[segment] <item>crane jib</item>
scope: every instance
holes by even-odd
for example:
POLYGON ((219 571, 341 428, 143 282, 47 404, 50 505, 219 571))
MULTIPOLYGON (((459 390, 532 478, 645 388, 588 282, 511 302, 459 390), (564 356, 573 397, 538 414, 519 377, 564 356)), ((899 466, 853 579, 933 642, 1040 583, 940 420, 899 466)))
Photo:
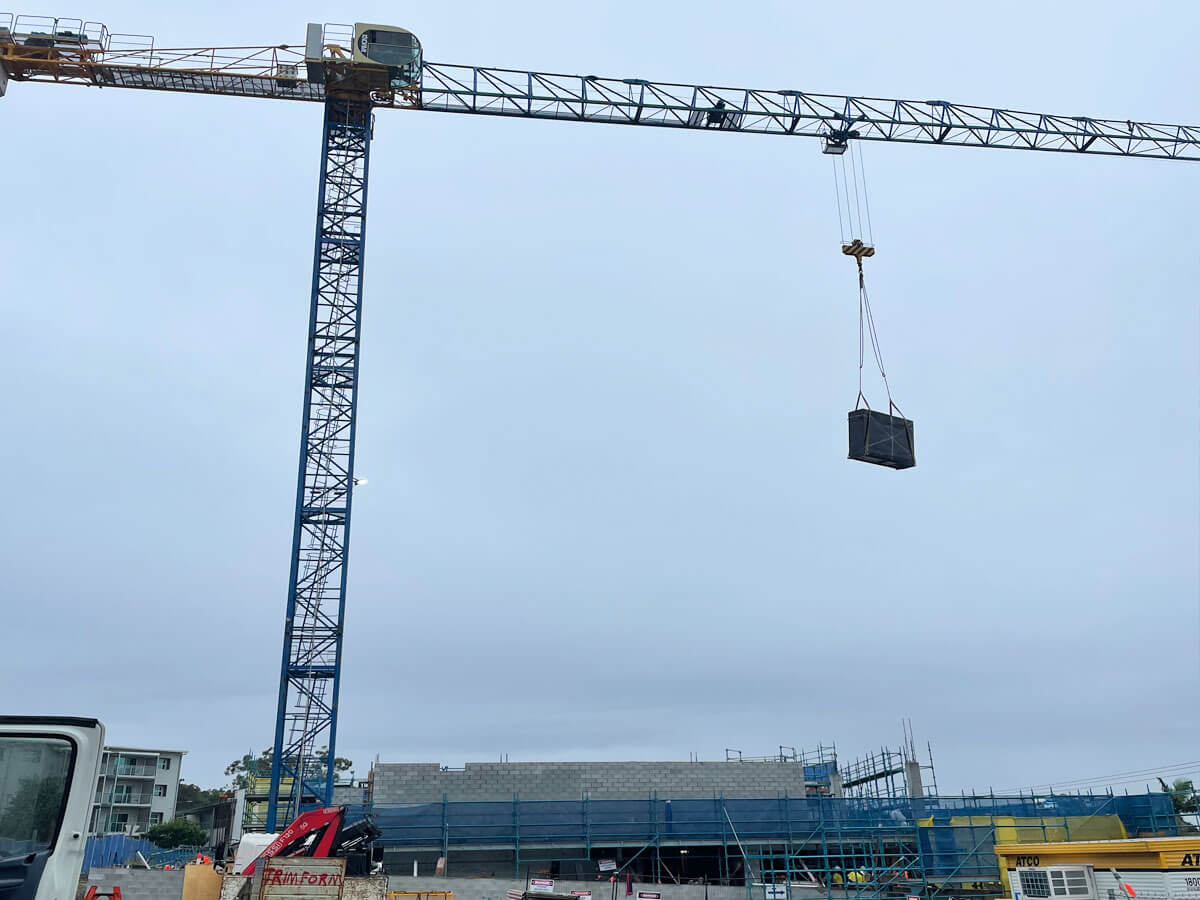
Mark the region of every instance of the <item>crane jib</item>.
MULTIPOLYGON (((812 137, 824 140, 828 152, 841 152, 849 140, 999 148, 1200 161, 1200 127, 1036 113, 931 101, 900 100, 679 84, 423 62, 408 89, 374 91, 371 106, 550 120, 812 137)), ((325 83, 305 78, 305 52, 288 46, 166 49, 116 46, 116 34, 90 40, 80 31, 59 31, 48 39, 11 32, 13 17, 0 14, 0 96, 7 79, 287 100, 324 102, 330 90, 325 83)), ((353 70, 363 65, 353 60, 325 59, 353 70)))

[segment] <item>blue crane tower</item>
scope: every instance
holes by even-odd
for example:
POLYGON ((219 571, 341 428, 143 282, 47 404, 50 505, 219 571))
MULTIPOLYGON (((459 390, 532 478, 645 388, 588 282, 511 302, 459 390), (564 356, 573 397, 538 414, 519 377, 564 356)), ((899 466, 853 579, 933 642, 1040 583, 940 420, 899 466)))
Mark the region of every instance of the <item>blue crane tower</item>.
POLYGON ((915 101, 666 83, 426 62, 417 36, 401 28, 360 23, 353 26, 308 26, 304 46, 162 48, 147 36, 110 32, 103 24, 76 19, 0 14, 0 97, 11 80, 302 101, 324 104, 324 111, 296 505, 269 789, 260 826, 271 832, 294 817, 302 804, 332 801, 352 503, 369 159, 373 110, 391 108, 476 115, 816 138, 825 153, 842 154, 854 140, 1200 161, 1200 127, 1053 115, 964 105, 938 100, 915 101))

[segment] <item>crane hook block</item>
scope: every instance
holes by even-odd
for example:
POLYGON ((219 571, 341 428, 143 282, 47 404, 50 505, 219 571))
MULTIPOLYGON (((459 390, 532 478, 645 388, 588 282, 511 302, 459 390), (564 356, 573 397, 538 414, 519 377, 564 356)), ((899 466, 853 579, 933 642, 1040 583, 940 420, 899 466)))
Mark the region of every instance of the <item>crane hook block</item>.
POLYGON ((872 257, 875 253, 875 249, 873 246, 864 244, 862 240, 855 238, 851 243, 841 245, 843 254, 854 257, 861 261, 864 258, 872 257))
POLYGON ((849 445, 848 458, 895 469, 903 469, 915 466, 915 455, 913 421, 867 408, 858 408, 848 413, 849 445))

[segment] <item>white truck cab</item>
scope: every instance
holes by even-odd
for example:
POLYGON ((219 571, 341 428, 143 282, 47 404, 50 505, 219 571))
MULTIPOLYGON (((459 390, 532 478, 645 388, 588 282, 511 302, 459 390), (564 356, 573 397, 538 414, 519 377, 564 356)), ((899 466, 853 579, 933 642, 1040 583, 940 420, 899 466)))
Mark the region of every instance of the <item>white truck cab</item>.
POLYGON ((87 836, 87 825, 104 742, 104 727, 97 719, 47 716, 0 716, 0 900, 75 900, 87 836))

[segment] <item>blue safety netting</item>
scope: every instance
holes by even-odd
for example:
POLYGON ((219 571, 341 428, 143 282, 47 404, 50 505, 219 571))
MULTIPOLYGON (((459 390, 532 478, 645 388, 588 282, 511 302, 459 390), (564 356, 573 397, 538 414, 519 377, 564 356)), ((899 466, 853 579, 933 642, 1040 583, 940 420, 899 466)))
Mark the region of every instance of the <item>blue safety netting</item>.
POLYGON ((830 761, 817 764, 805 764, 803 768, 805 782, 829 784, 832 774, 837 771, 837 765, 836 761, 830 761))
MULTIPOLYGON (((915 829, 918 820, 931 819, 936 833, 949 832, 952 816, 1010 816, 1027 818, 1118 814, 1129 834, 1176 834, 1176 825, 1170 798, 1164 794, 1140 795, 1082 795, 1035 797, 942 797, 918 799, 850 799, 814 797, 766 799, 677 799, 534 801, 352 804, 352 817, 370 813, 383 833, 380 843, 386 846, 461 846, 485 844, 590 844, 667 841, 738 841, 746 843, 794 840, 805 834, 838 833, 884 829, 915 829)), ((931 835, 925 839, 930 854, 951 853, 957 860, 977 842, 966 832, 942 849, 931 835)))

